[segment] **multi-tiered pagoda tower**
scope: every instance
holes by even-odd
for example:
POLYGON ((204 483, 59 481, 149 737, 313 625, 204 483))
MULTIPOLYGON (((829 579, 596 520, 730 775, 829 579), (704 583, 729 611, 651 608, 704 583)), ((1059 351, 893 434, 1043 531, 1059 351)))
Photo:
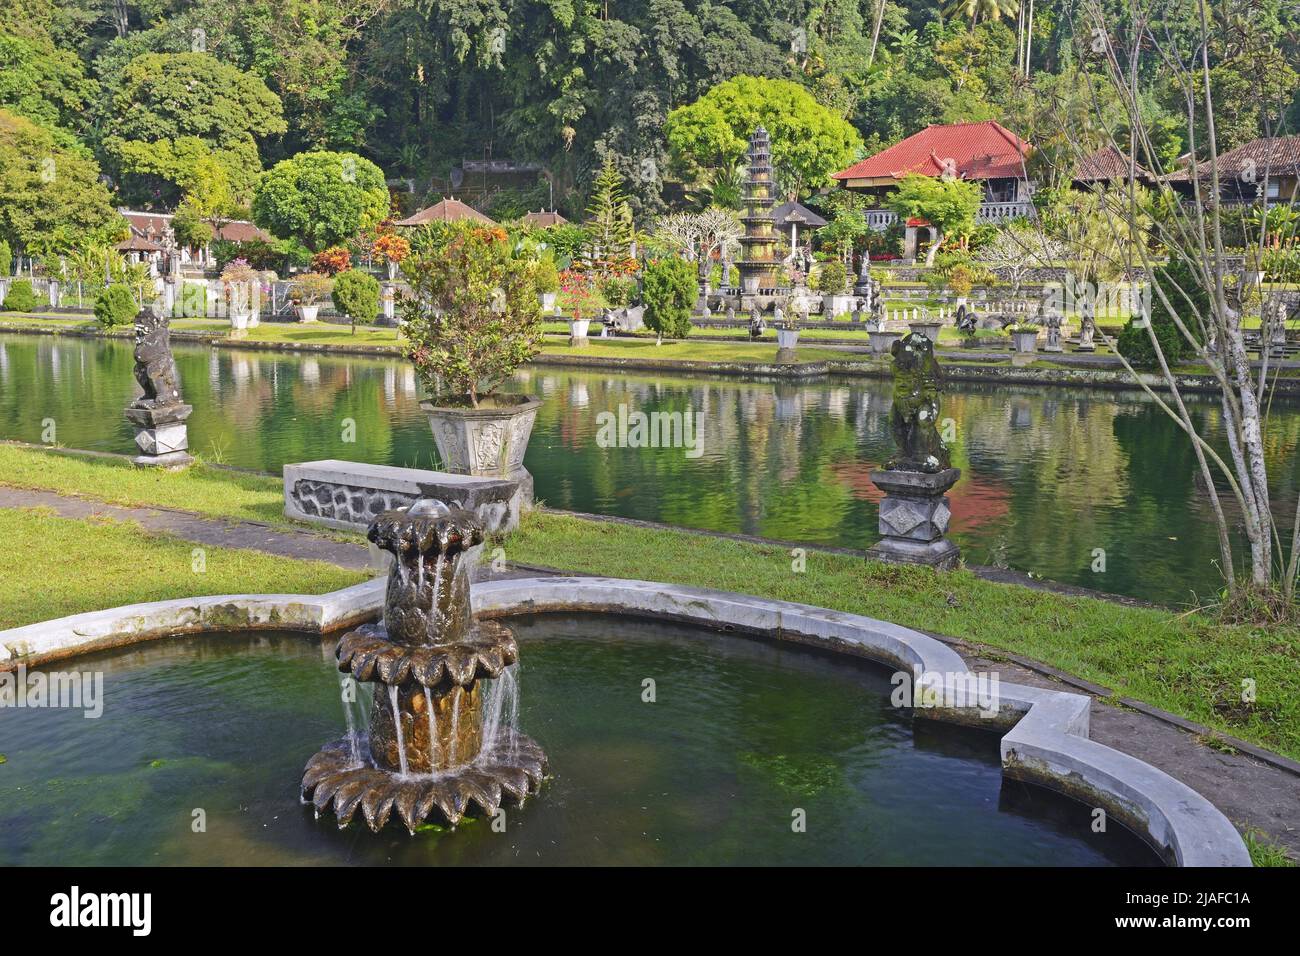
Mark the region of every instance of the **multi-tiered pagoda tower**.
POLYGON ((775 221, 771 211, 775 201, 775 186, 770 156, 770 146, 767 132, 760 124, 751 135, 749 154, 749 175, 745 182, 745 214, 742 218, 746 231, 740 241, 744 248, 743 258, 737 264, 740 273, 742 298, 750 303, 760 294, 771 295, 778 284, 778 273, 780 266, 776 258, 775 246, 776 242, 775 221))

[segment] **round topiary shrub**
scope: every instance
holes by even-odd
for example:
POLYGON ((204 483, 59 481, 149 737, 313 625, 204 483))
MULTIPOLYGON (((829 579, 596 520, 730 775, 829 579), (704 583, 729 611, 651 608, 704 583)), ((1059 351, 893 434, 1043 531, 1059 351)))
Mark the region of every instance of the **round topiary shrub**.
POLYGON ((93 311, 96 319, 103 327, 108 328, 131 324, 138 311, 137 304, 134 297, 125 285, 115 284, 107 287, 100 292, 96 299, 93 311))
POLYGON ((821 293, 836 295, 844 292, 847 282, 848 274, 844 263, 837 259, 825 262, 821 265, 817 278, 817 288, 821 293))
POLYGON ((3 304, 3 310, 14 312, 31 312, 36 306, 37 300, 30 281, 26 280, 17 280, 11 284, 3 304))
POLYGON ((691 328, 691 309, 698 296, 698 289, 695 266, 690 262, 673 258, 650 263, 644 272, 642 298, 645 309, 645 323, 650 329, 670 338, 686 338, 691 328))
POLYGON ((379 283, 373 276, 355 269, 349 269, 338 274, 334 279, 332 298, 335 308, 339 313, 349 317, 354 328, 357 323, 369 324, 375 321, 379 309, 380 289, 379 283))

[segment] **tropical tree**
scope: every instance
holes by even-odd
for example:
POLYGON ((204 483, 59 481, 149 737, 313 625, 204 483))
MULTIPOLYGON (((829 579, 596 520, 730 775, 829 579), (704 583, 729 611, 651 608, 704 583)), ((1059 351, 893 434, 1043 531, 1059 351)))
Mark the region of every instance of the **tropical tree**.
MULTIPOLYGON (((1187 176, 1195 201, 1183 204, 1167 183, 1159 183, 1157 204, 1142 192, 1132 171, 1096 208, 1105 228, 1114 236, 1130 269, 1161 278, 1150 285, 1153 314, 1155 301, 1186 349, 1213 383, 1221 412, 1209 433, 1206 416, 1190 409, 1174 366, 1178 356, 1165 353, 1168 332, 1145 318, 1135 326, 1145 334, 1162 389, 1137 374, 1123 349, 1119 357, 1154 405, 1174 420, 1192 443, 1205 504, 1217 531, 1225 594, 1222 607, 1228 619, 1296 619, 1296 586, 1300 571, 1300 508, 1288 519, 1275 507, 1267 451, 1273 439, 1268 411, 1276 378, 1267 349, 1256 363, 1247 345, 1239 273, 1229 254, 1216 190, 1232 175, 1221 160, 1221 144, 1214 134, 1218 107, 1213 72, 1220 39, 1203 2, 1196 17, 1149 27, 1164 11, 1150 0, 1139 0, 1132 19, 1116 22, 1097 0, 1085 0, 1073 29, 1076 37, 1102 37, 1102 43, 1081 43, 1074 81, 1084 88, 1101 88, 1115 93, 1125 107, 1127 136, 1124 142, 1111 135, 1109 145, 1130 157, 1130 167, 1158 168, 1158 136, 1145 109, 1146 79, 1154 74, 1181 92, 1181 132, 1199 147, 1188 157, 1187 176), (1239 569, 1235 541, 1246 538, 1246 559, 1239 569), (1168 263, 1156 259, 1156 249, 1163 250, 1168 263), (1196 56, 1183 58, 1183 50, 1196 50, 1196 56), (1150 216, 1154 204, 1164 214, 1150 216)), ((1237 22, 1241 46, 1271 43, 1265 24, 1247 19, 1237 22)), ((1267 222, 1260 222, 1256 248, 1265 245, 1267 222)), ((1085 257, 1102 242, 1079 243, 1085 257)), ((1063 126, 1062 135, 1073 143, 1072 129, 1063 126)), ((1215 14, 1228 14, 1227 4, 1215 14)))
POLYGON ((926 265, 932 265, 939 250, 951 237, 974 229, 976 215, 983 197, 981 184, 953 178, 933 177, 912 173, 903 177, 897 189, 888 197, 887 204, 902 219, 920 218, 938 229, 938 238, 928 249, 926 265))
POLYGON ((840 115, 817 102, 805 88, 791 81, 750 76, 739 76, 715 86, 693 103, 671 111, 663 129, 673 160, 693 177, 715 168, 730 169, 744 160, 752 131, 761 124, 768 131, 772 148, 772 159, 779 181, 792 194, 831 184, 830 174, 850 164, 859 154, 863 146, 860 134, 840 115))
POLYGON ((15 249, 29 255, 67 249, 87 239, 116 240, 123 236, 127 224, 113 208, 108 190, 101 181, 99 166, 82 151, 58 147, 53 134, 25 118, 0 109, 0 239, 8 240, 15 249))
POLYGON ((348 241, 362 231, 374 228, 388 215, 389 198, 383 172, 370 161, 352 153, 312 151, 279 162, 258 181, 251 210, 257 223, 282 239, 297 238, 314 251, 348 241))
POLYGON ((1066 258, 1067 252, 1064 244, 1046 235, 1044 231, 1023 220, 1016 220, 1006 226, 997 230, 989 241, 982 245, 975 254, 975 259, 1012 282, 1012 296, 1018 296, 1025 277, 1034 269, 1059 264, 1066 258))
POLYGON ((203 153, 216 153, 226 168, 236 194, 248 194, 261 164, 257 141, 286 131, 280 100, 260 78, 225 63, 206 53, 146 53, 132 59, 125 67, 111 95, 102 138, 105 155, 124 174, 155 175, 179 185, 181 176, 203 153))
POLYGON ((611 265, 627 261, 633 257, 634 227, 631 209, 623 189, 623 180, 612 159, 608 157, 594 182, 591 201, 588 207, 586 225, 590 244, 587 251, 588 262, 594 269, 601 270, 611 265))
POLYGON ((743 229, 737 216, 729 210, 711 208, 699 213, 672 213, 658 220, 654 232, 655 237, 688 261, 695 262, 701 275, 705 273, 712 258, 722 252, 738 249, 743 229))

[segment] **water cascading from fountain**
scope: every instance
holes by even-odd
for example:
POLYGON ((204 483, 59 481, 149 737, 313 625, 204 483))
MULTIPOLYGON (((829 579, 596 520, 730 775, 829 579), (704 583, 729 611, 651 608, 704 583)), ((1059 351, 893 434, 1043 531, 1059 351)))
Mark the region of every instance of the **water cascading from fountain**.
POLYGON ((345 634, 338 646, 339 669, 361 682, 376 681, 366 735, 349 726, 349 736, 326 746, 307 764, 302 781, 303 798, 321 812, 331 808, 341 828, 349 824, 359 806, 369 827, 377 833, 395 812, 411 832, 428 818, 454 827, 473 805, 491 817, 506 798, 519 803, 540 788, 547 761, 539 745, 517 731, 518 694, 517 645, 510 629, 495 621, 471 619, 467 550, 482 542, 482 531, 472 513, 424 498, 408 508, 383 513, 369 526, 368 539, 395 557, 388 579, 382 623, 367 625, 345 634))

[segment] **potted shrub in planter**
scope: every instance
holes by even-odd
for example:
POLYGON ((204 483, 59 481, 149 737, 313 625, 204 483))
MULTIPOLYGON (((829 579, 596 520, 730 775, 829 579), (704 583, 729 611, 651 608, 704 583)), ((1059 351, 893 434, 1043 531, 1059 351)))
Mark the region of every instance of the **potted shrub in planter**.
POLYGON ((537 286, 537 260, 530 252, 516 253, 504 230, 457 222, 448 229, 444 242, 416 251, 401 264, 412 293, 402 299, 403 352, 412 362, 430 397, 420 405, 426 413, 445 469, 454 473, 493 477, 526 476, 522 462, 540 401, 530 396, 498 393, 496 389, 541 349, 541 320, 537 286))
POLYGON ((567 270, 559 274, 560 300, 561 309, 569 314, 570 347, 585 347, 588 343, 588 333, 591 317, 604 306, 591 275, 573 270, 567 270))
POLYGON ((1013 341, 1013 349, 1018 353, 1032 353, 1036 352, 1037 337, 1040 330, 1040 326, 1030 323, 1017 323, 1007 327, 1013 341))
POLYGON ((247 330, 252 323, 252 318, 257 309, 257 301, 260 296, 261 285, 258 273, 244 259, 235 259, 228 263, 222 271, 221 280, 228 313, 233 333, 241 333, 247 330))
POLYGON ((817 274, 816 282, 817 290, 823 294, 823 314, 832 317, 841 312, 848 312, 852 307, 853 297, 845 293, 848 277, 847 269, 839 259, 833 259, 822 264, 817 274))
POLYGON ((556 310, 557 295, 560 290, 560 273, 553 258, 549 256, 543 256, 538 263, 538 274, 537 278, 539 294, 539 299, 542 311, 546 315, 552 315, 556 310))
POLYGON ((390 282, 396 279, 398 269, 402 261, 410 254, 411 248, 410 242, 406 238, 394 233, 383 233, 373 243, 372 250, 373 254, 386 264, 388 278, 390 282))
POLYGON ((319 302, 332 294, 334 283, 331 278, 321 273, 307 272, 296 277, 291 284, 290 294, 300 321, 305 323, 317 321, 319 302))

